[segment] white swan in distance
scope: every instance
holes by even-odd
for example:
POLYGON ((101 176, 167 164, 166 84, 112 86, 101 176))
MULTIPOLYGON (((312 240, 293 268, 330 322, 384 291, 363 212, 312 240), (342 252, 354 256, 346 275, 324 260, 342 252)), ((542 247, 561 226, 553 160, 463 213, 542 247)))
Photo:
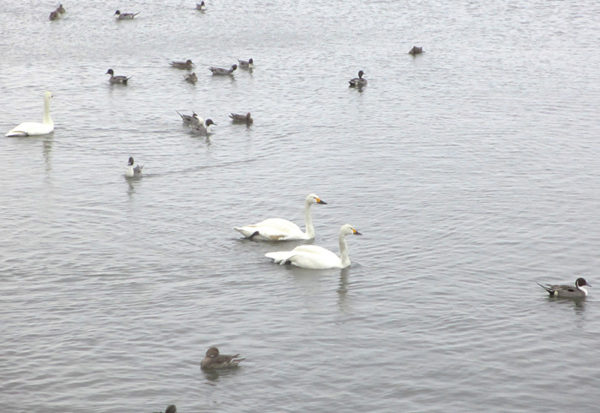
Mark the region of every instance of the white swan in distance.
POLYGON ((24 122, 9 131, 5 136, 10 137, 18 137, 51 134, 54 130, 54 123, 50 115, 50 98, 52 97, 52 93, 47 90, 44 94, 44 114, 42 123, 36 122, 24 122))
POLYGON ((348 249, 345 237, 350 234, 359 235, 363 235, 349 224, 345 224, 340 228, 339 239, 340 256, 322 247, 314 245, 302 245, 297 247, 290 251, 267 252, 265 256, 272 259, 276 263, 283 265, 288 263, 302 268, 313 269, 347 268, 351 263, 349 256, 348 249))
POLYGON ((234 227, 235 230, 239 232, 247 238, 265 241, 309 240, 315 238, 315 233, 310 208, 312 204, 327 204, 322 199, 315 194, 310 194, 306 196, 304 209, 306 232, 302 231, 299 226, 289 220, 278 218, 272 218, 264 220, 258 223, 239 227, 234 227))

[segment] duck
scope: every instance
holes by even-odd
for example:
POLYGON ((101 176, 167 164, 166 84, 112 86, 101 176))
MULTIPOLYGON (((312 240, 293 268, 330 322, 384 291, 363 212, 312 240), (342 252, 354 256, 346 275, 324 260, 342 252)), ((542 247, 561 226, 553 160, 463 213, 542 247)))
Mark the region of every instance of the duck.
POLYGON ((198 78, 195 72, 192 72, 192 73, 186 76, 185 77, 185 81, 189 82, 190 83, 194 84, 197 82, 198 78))
POLYGON ((367 80, 363 77, 364 73, 362 69, 358 73, 358 77, 354 78, 349 81, 349 87, 355 87, 359 88, 363 87, 367 85, 367 80))
POLYGON ((52 21, 56 20, 60 17, 58 11, 54 10, 49 15, 49 20, 52 21))
POLYGON ((304 204, 305 226, 307 231, 302 231, 298 225, 288 220, 280 218, 269 218, 258 223, 232 228, 241 233, 244 237, 252 240, 267 241, 309 240, 315 238, 315 232, 310 209, 313 204, 319 204, 324 205, 328 204, 317 195, 313 193, 306 195, 304 204))
POLYGON ((204 1, 201 1, 201 3, 196 3, 196 10, 202 11, 202 12, 206 11, 206 6, 204 1))
POLYGON ((42 122, 24 122, 7 132, 5 136, 10 137, 19 137, 41 135, 46 135, 52 133, 54 130, 54 123, 50 115, 50 100, 52 97, 52 93, 47 90, 44 94, 44 110, 42 122))
POLYGON ((233 73, 237 68, 237 64, 233 64, 230 69, 228 69, 217 67, 212 67, 214 66, 209 67, 209 69, 212 73, 214 75, 232 75, 233 73))
POLYGON ((143 165, 140 166, 139 164, 134 167, 134 157, 130 156, 128 161, 127 168, 125 174, 126 177, 131 178, 136 177, 140 177, 142 174, 143 165))
POLYGON ((180 116, 182 119, 184 125, 186 126, 190 126, 195 116, 197 119, 198 115, 194 112, 192 112, 192 115, 189 115, 183 114, 178 111, 176 111, 180 116))
POLYGON ((188 59, 185 61, 173 61, 170 63, 171 67, 179 69, 187 70, 191 70, 192 69, 194 65, 192 61, 193 60, 188 59))
POLYGON ((281 265, 288 264, 307 269, 325 269, 338 268, 342 269, 351 265, 348 252, 347 244, 345 238, 348 235, 363 235, 350 224, 346 224, 341 226, 339 234, 339 242, 340 256, 339 256, 327 249, 316 245, 302 245, 297 247, 290 251, 279 251, 266 253, 265 256, 272 259, 272 261, 281 265))
POLYGON ((414 56, 418 54, 424 53, 423 52, 423 48, 421 47, 415 46, 414 45, 408 53, 414 56))
POLYGON ((61 2, 56 10, 59 14, 64 14, 66 11, 61 2))
POLYGON ((230 113, 229 116, 232 120, 233 123, 241 123, 252 124, 253 120, 249 111, 248 113, 244 114, 246 115, 242 114, 230 113))
POLYGON ((109 68, 105 74, 110 74, 110 77, 109 82, 112 84, 120 84, 127 85, 128 80, 131 78, 126 76, 120 75, 115 76, 112 68, 109 68))
POLYGON ((252 58, 251 58, 248 60, 247 61, 238 59, 238 64, 240 69, 250 70, 254 67, 252 58))
POLYGON ((219 369, 232 368, 238 367, 238 364, 245 359, 239 357, 239 354, 232 355, 220 354, 218 348, 213 346, 206 351, 205 356, 201 362, 201 368, 205 370, 215 369, 219 369))
POLYGON ((203 136, 207 136, 212 132, 208 129, 212 125, 217 125, 210 119, 206 119, 205 121, 196 114, 194 113, 192 116, 192 120, 190 124, 193 132, 199 134, 203 136))
POLYGON ((574 288, 572 285, 556 285, 544 284, 536 283, 548 292, 550 296, 561 298, 583 298, 587 297, 588 293, 587 289, 583 286, 591 286, 585 279, 580 277, 576 279, 574 288))
POLYGON ((115 10, 117 11, 113 14, 117 16, 117 20, 133 20, 135 16, 136 16, 141 12, 131 13, 121 13, 120 10, 115 10))

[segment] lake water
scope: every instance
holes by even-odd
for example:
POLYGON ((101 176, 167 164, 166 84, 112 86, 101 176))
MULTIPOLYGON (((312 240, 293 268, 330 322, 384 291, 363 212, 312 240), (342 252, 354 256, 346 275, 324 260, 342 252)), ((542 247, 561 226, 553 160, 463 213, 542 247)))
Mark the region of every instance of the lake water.
POLYGON ((52 23, 47 18, 57 3, 7 0, 0 11, 0 130, 4 133, 22 121, 41 121, 43 90, 53 91, 51 111, 56 127, 52 136, 0 139, 0 402, 8 412, 157 412, 174 402, 180 412, 592 412, 600 405, 600 291, 592 287, 585 303, 551 299, 535 282, 572 283, 578 275, 599 286, 600 204, 600 52, 600 4, 596 1, 369 1, 208 1, 206 14, 194 11, 194 1, 65 2, 66 16, 52 23), (243 240, 231 227, 279 216, 303 224, 303 200, 312 191, 329 204, 312 208, 317 244, 337 251, 337 232, 343 223, 353 224, 364 236, 348 238, 352 266, 344 270, 313 271, 274 265, 263 254, 293 247, 300 243, 274 244, 243 240), (247 357, 239 369, 211 375, 200 370, 199 363, 210 345, 247 357), (217 125, 210 139, 193 135, 182 125, 176 109, 213 119, 217 125), (208 65, 226 66, 253 57, 255 71, 236 71, 234 78, 212 78, 208 65), (195 61, 198 84, 190 85, 168 62, 189 59, 195 61), (129 155, 144 166, 144 177, 130 182, 123 177, 129 155), (230 124, 228 112, 250 112, 256 121, 251 127, 230 124), (107 69, 132 77, 127 87, 108 85, 107 69), (360 92, 347 86, 361 68, 370 84, 360 92), (142 11, 133 21, 114 22, 116 6, 124 12, 142 11), (426 51, 415 58, 406 53, 415 44, 426 51))

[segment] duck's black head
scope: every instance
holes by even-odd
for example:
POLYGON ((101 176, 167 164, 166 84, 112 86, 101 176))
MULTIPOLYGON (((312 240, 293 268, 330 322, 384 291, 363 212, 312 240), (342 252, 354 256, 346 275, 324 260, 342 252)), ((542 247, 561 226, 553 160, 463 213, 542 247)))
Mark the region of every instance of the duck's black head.
POLYGON ((253 64, 253 60, 251 57, 248 62, 249 64, 253 64))
POLYGON ((128 161, 128 165, 133 165, 134 163, 134 158, 130 156, 128 161))
POLYGON ((237 64, 233 64, 231 68, 233 72, 234 71, 237 69, 237 64))
POLYGON ((591 287, 591 285, 587 283, 587 282, 583 277, 582 279, 581 277, 576 280, 575 285, 578 287, 586 286, 586 285, 591 287))
POLYGON ((206 127, 210 126, 211 125, 217 125, 211 120, 213 119, 207 119, 205 122, 206 127))
POLYGON ((115 15, 120 15, 121 14, 120 10, 116 10, 115 15))
POLYGON ((364 74, 363 70, 360 70, 358 73, 358 77, 362 79, 362 78, 364 74))
POLYGON ((108 74, 113 75, 114 73, 113 69, 110 68, 110 70, 109 68, 105 74, 108 74))

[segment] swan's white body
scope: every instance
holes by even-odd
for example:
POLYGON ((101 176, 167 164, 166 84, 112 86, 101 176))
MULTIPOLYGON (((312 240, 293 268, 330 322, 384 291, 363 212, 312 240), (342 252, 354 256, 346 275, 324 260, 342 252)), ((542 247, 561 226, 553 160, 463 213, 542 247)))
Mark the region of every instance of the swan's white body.
POLYGON ((310 208, 313 203, 327 204, 315 194, 310 194, 306 197, 304 210, 305 214, 305 220, 306 232, 302 231, 299 226, 289 220, 278 218, 272 218, 264 220, 258 223, 239 227, 234 227, 235 230, 241 233, 244 237, 264 241, 310 240, 314 238, 315 234, 310 208))
POLYGON ((302 245, 297 247, 290 251, 285 251, 271 252, 264 255, 272 259, 276 263, 283 265, 288 263, 302 268, 311 269, 345 268, 351 265, 349 257, 347 245, 345 238, 349 234, 361 235, 358 231, 349 224, 345 224, 340 228, 339 239, 340 256, 322 247, 314 245, 302 245))
POLYGON ((52 96, 51 92, 46 91, 44 95, 44 114, 42 123, 36 122, 24 122, 9 131, 5 136, 10 137, 16 137, 40 135, 44 135, 52 133, 54 130, 54 124, 50 114, 50 99, 52 96))

